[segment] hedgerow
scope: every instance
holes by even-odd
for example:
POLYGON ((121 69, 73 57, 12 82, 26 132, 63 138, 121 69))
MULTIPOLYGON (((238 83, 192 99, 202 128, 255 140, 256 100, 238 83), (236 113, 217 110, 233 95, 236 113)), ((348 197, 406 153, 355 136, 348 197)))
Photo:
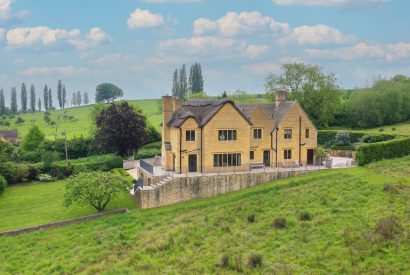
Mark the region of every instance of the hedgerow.
POLYGON ((368 144, 361 146, 357 149, 357 154, 356 158, 359 165, 363 165, 368 164, 375 161, 386 159, 396 158, 405 156, 410 154, 410 138, 397 138, 397 139, 375 143, 368 144))

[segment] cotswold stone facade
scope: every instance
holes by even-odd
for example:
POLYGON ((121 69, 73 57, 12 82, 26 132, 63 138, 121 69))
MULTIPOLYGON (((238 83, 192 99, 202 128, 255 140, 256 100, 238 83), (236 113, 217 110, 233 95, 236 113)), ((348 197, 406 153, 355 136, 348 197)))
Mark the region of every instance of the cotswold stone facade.
POLYGON ((287 92, 277 92, 276 103, 236 104, 228 99, 213 99, 189 100, 184 103, 179 99, 167 96, 163 97, 162 165, 164 170, 180 173, 194 172, 205 173, 247 171, 253 167, 284 167, 314 164, 314 150, 317 145, 317 130, 297 101, 287 101, 287 92))

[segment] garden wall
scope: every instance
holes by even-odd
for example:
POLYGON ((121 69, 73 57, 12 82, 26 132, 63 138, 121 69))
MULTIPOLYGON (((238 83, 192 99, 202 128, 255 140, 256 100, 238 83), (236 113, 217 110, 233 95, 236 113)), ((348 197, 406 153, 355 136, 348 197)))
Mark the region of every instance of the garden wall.
POLYGON ((302 175, 307 173, 310 171, 302 170, 295 171, 290 171, 255 173, 232 174, 226 175, 203 176, 191 177, 174 177, 171 181, 166 184, 162 185, 150 190, 138 190, 134 195, 134 201, 138 204, 141 209, 145 209, 159 207, 199 198, 205 198, 240 190, 255 186, 263 183, 279 179, 292 177, 302 175))

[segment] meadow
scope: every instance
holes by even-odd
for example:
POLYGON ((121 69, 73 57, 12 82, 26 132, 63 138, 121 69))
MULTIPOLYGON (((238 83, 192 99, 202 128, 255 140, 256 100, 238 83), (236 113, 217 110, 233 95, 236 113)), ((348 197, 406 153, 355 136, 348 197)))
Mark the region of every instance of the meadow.
MULTIPOLYGON (((65 129, 67 132, 67 137, 71 138, 75 137, 86 136, 90 134, 92 122, 91 117, 91 113, 94 105, 90 105, 86 106, 68 108, 64 110, 56 110, 50 111, 51 115, 50 120, 56 122, 56 126, 48 125, 44 118, 44 112, 40 112, 21 114, 17 115, 15 118, 10 120, 11 124, 8 128, 11 129, 18 129, 19 137, 21 138, 25 136, 31 126, 36 125, 45 133, 46 137, 52 139, 57 137, 62 139, 65 129), (26 121, 22 124, 16 124, 17 117, 20 117, 26 121), (72 115, 72 119, 68 118, 72 115)), ((162 117, 160 109, 160 99, 148 99, 146 100, 135 100, 127 101, 132 105, 141 109, 147 118, 148 122, 159 130, 162 117)))
MULTIPOLYGON (((410 156, 404 158, 378 162, 364 167, 328 170, 299 177, 271 182, 257 187, 212 198, 191 201, 171 206, 143 211, 135 209, 125 214, 51 230, 34 232, 14 237, 4 237, 0 239, 0 273, 4 274, 40 272, 47 273, 127 274, 131 273, 160 274, 200 274, 211 273, 228 274, 240 272, 262 274, 270 273, 279 274, 404 274, 410 270, 410 203, 410 156), (276 224, 277 217, 286 219, 285 223, 276 224), (261 259, 261 266, 253 264, 255 259, 261 259)), ((40 184, 9 188, 4 196, 0 198, 0 215, 5 218, 9 228, 27 224, 30 219, 39 221, 36 208, 43 209, 39 215, 47 218, 42 220, 60 219, 76 212, 80 214, 88 213, 86 209, 68 210, 60 206, 62 193, 58 183, 50 183, 49 186, 40 184), (13 202, 21 193, 31 197, 32 203, 27 199, 13 202)), ((109 208, 128 207, 128 201, 124 200, 109 208)))

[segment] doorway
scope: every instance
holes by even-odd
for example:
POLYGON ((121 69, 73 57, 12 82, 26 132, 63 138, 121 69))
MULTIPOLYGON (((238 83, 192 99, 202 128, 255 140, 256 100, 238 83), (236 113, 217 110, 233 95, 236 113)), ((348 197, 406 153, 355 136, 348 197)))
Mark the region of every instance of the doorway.
POLYGON ((270 151, 263 151, 263 162, 264 166, 270 166, 270 151))
POLYGON ((313 165, 314 163, 314 149, 307 149, 307 165, 313 165))
POLYGON ((191 172, 197 172, 197 155, 195 154, 191 154, 189 155, 188 156, 188 171, 191 172))

